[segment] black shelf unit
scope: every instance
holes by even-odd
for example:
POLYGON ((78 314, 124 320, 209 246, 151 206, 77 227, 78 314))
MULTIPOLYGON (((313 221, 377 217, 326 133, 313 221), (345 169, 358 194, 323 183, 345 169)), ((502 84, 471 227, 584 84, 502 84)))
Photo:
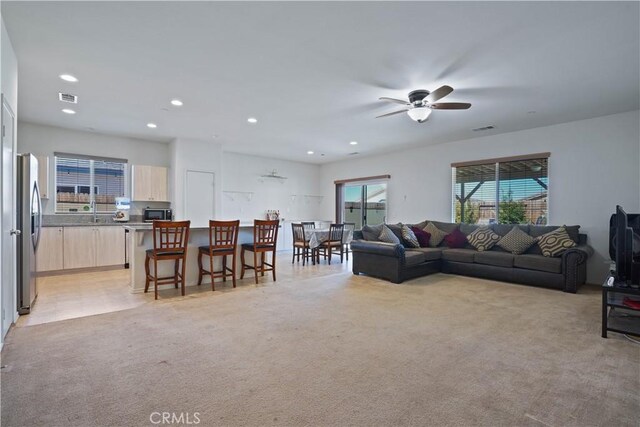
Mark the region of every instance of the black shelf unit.
POLYGON ((606 339, 608 331, 640 337, 640 309, 635 309, 624 305, 623 300, 625 296, 635 296, 635 300, 640 300, 640 289, 627 286, 620 286, 620 284, 614 282, 613 286, 607 286, 606 281, 602 288, 602 337, 606 339))

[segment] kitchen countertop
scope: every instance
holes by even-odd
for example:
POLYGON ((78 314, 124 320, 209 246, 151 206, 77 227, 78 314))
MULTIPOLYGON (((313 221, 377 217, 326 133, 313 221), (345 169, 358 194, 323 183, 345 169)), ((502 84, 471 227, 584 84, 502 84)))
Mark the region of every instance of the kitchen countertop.
POLYGON ((146 225, 151 228, 151 224, 141 223, 119 222, 105 222, 91 223, 83 222, 81 223, 71 223, 49 224, 43 224, 42 227, 78 227, 101 226, 121 226, 138 227, 142 227, 146 225))

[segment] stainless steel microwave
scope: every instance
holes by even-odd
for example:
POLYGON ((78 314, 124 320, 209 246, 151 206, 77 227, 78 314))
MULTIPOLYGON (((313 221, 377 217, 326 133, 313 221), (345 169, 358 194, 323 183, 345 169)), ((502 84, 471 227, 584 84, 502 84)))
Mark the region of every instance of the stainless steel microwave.
POLYGON ((147 208, 143 210, 143 217, 145 222, 151 222, 155 220, 159 220, 172 221, 172 209, 163 209, 147 208))

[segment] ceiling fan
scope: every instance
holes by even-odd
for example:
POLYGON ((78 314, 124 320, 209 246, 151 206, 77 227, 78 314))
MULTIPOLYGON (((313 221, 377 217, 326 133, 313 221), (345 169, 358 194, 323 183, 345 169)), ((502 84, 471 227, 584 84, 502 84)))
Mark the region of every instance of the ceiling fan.
POLYGON ((378 116, 376 118, 384 117, 406 112, 411 119, 419 123, 425 122, 428 118, 433 110, 461 110, 471 108, 471 103, 450 102, 448 103, 434 103, 453 92, 453 88, 449 86, 444 85, 432 92, 423 89, 411 91, 408 95, 408 101, 404 100, 386 97, 378 98, 381 100, 403 105, 406 108, 396 111, 378 116))

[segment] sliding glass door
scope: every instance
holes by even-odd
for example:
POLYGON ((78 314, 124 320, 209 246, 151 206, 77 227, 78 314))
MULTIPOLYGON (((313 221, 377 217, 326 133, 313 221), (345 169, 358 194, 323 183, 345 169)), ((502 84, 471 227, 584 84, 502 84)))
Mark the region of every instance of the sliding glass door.
POLYGON ((373 183, 369 184, 348 184, 344 185, 343 203, 342 212, 342 222, 355 223, 356 229, 360 229, 364 225, 372 225, 384 223, 386 219, 387 197, 387 188, 386 183, 373 183))

